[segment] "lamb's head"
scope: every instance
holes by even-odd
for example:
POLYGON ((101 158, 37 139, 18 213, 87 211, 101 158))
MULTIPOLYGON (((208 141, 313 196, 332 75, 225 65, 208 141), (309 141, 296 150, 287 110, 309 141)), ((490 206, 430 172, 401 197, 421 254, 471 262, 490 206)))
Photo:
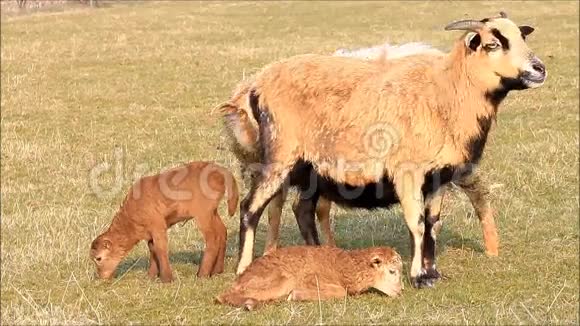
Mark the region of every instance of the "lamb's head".
POLYGON ((464 30, 468 31, 463 37, 466 54, 472 63, 468 69, 474 70, 474 74, 481 80, 490 91, 499 88, 507 90, 534 88, 541 86, 545 81, 547 74, 545 66, 526 44, 526 37, 534 31, 534 27, 526 26, 519 26, 507 18, 505 12, 500 12, 499 16, 480 20, 465 20, 454 22, 446 26, 445 30, 464 30))
POLYGON ((124 257, 124 251, 117 245, 116 245, 114 240, 110 238, 105 234, 101 234, 91 243, 90 256, 91 260, 94 262, 96 268, 98 277, 102 279, 108 279, 112 278, 114 272, 119 263, 124 257))
POLYGON ((394 250, 388 247, 368 248, 368 256, 370 259, 370 264, 374 272, 374 280, 372 287, 384 293, 389 296, 396 296, 400 295, 403 289, 402 279, 401 281, 402 273, 402 260, 399 254, 394 250))

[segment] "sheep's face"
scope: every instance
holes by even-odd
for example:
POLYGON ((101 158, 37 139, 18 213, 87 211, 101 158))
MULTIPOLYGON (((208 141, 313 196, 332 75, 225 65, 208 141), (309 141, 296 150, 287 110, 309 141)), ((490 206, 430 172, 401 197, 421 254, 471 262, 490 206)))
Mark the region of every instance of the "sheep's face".
POLYGON ((403 285, 401 280, 402 276, 402 260, 399 254, 389 248, 382 248, 371 255, 371 265, 376 273, 376 277, 372 287, 384 293, 389 296, 396 296, 400 295, 403 289, 403 285))
POLYGON ((91 260, 94 262, 97 272, 98 277, 102 279, 108 279, 112 278, 114 271, 122 259, 123 256, 119 249, 115 249, 115 246, 112 240, 102 235, 94 240, 91 245, 90 256, 91 260))
POLYGON ((477 57, 477 74, 485 79, 490 89, 499 86, 509 89, 522 89, 540 87, 544 82, 547 75, 545 67, 541 60, 534 54, 525 42, 526 37, 535 30, 529 26, 518 26, 507 18, 497 18, 493 19, 484 19, 482 28, 474 32, 468 33, 465 38, 466 46, 470 48, 471 54, 477 57))

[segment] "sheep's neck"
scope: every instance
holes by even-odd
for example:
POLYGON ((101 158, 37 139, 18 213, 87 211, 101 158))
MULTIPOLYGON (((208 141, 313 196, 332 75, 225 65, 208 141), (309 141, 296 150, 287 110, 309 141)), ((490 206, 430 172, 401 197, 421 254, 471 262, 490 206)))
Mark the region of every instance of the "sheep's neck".
POLYGON ((468 161, 477 161, 483 150, 491 124, 496 118, 498 106, 505 94, 500 98, 492 98, 488 95, 496 92, 489 88, 477 73, 477 58, 468 56, 466 49, 461 39, 448 55, 448 60, 446 61, 444 78, 448 88, 447 94, 452 94, 448 100, 449 110, 447 110, 450 136, 457 147, 468 161))

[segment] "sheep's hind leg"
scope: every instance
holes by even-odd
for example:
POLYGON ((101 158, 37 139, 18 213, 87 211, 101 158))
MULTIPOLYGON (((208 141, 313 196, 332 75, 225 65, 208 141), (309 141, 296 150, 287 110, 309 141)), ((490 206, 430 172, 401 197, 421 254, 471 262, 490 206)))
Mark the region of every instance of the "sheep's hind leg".
POLYGON ((300 192, 300 198, 293 204, 293 211, 299 227, 301 234, 307 245, 320 245, 318 234, 315 221, 315 212, 319 196, 317 192, 310 198, 306 198, 304 193, 300 192))
POLYGON ((335 247, 336 243, 334 238, 334 234, 331 227, 330 216, 331 205, 331 201, 323 197, 320 197, 318 203, 316 207, 316 214, 323 233, 325 234, 326 241, 326 245, 329 246, 335 247))
POLYGON ((239 261, 236 273, 239 275, 246 269, 253 259, 254 243, 254 235, 262 213, 264 209, 270 201, 280 190, 288 175, 292 168, 293 163, 284 165, 279 163, 266 165, 261 175, 248 194, 240 204, 240 222, 239 245, 239 261))
POLYGON ((423 267, 425 270, 425 277, 435 281, 439 280, 441 276, 436 267, 436 240, 442 225, 440 218, 441 209, 444 193, 443 187, 441 187, 428 197, 425 204, 425 229, 423 241, 423 267))
POLYGON ((482 227, 484 241, 485 247, 485 251, 488 256, 498 256, 499 252, 499 243, 496 225, 495 222, 494 211, 491 206, 489 198, 489 189, 485 183, 480 178, 476 171, 474 173, 462 179, 457 183, 464 191, 470 200, 482 227))
POLYGON ((267 240, 264 252, 264 255, 276 251, 279 239, 279 234, 280 222, 284 203, 286 200, 287 194, 287 190, 284 186, 281 191, 273 197, 268 206, 268 225, 267 240))

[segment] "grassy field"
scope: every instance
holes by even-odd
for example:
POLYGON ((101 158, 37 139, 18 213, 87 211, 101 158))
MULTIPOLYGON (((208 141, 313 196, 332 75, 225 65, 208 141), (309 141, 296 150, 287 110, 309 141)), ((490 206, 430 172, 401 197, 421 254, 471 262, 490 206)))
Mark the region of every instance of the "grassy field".
MULTIPOLYGON (((1 224, 1 324, 173 323, 180 324, 222 323, 283 324, 514 324, 579 324, 579 240, 578 137, 579 111, 578 2, 441 2, 262 2, 258 3, 210 2, 144 3, 103 8, 2 17, 1 114, 2 219, 1 224), (228 150, 219 115, 211 112, 212 107, 228 97, 237 81, 275 59, 303 53, 329 53, 340 47, 359 47, 388 42, 426 41, 447 50, 459 32, 443 32, 443 26, 454 19, 491 15, 505 9, 514 21, 538 28, 529 39, 530 46, 546 64, 550 75, 543 88, 512 93, 503 105, 485 152, 482 169, 493 185, 494 206, 499 211, 500 258, 486 258, 479 225, 464 194, 455 194, 446 200, 438 266, 446 278, 434 289, 412 290, 407 279, 404 295, 396 300, 373 293, 341 300, 318 303, 279 303, 251 313, 213 304, 213 297, 232 283, 236 261, 238 218, 222 215, 229 231, 226 273, 211 280, 195 279, 203 242, 193 223, 175 226, 170 233, 171 260, 176 281, 168 286, 146 279, 148 254, 142 242, 122 264, 114 282, 97 282, 88 254, 90 242, 109 223, 135 175, 149 174, 192 160, 213 160, 237 172, 237 162, 228 150)), ((408 236, 398 208, 374 213, 334 209, 332 214, 338 244, 349 249, 383 244, 395 246, 409 264, 408 236)), ((283 212, 282 245, 303 243, 289 207, 283 212)), ((257 234, 257 249, 260 254, 265 240, 265 217, 257 234)))

